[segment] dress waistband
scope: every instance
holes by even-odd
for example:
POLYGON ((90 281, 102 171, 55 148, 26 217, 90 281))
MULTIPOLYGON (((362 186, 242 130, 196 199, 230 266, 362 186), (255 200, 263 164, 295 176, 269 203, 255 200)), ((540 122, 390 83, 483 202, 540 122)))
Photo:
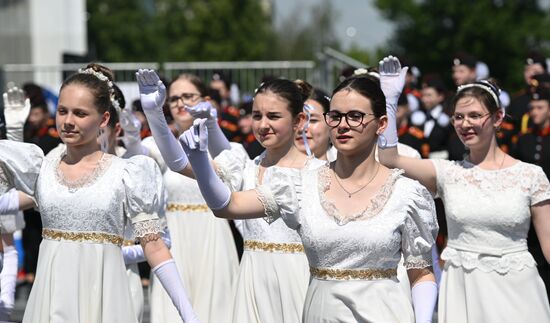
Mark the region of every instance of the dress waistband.
POLYGON ((244 250, 263 251, 270 252, 293 253, 303 253, 304 249, 303 245, 299 243, 273 243, 265 242, 254 240, 244 240, 244 250))
POLYGON ((55 240, 61 241, 62 240, 82 242, 87 242, 105 244, 112 244, 116 245, 121 246, 124 240, 123 237, 113 234, 106 233, 100 232, 84 232, 64 231, 49 229, 42 229, 42 236, 44 239, 55 240))
POLYGON ((346 269, 326 268, 322 268, 310 267, 310 271, 311 275, 315 278, 326 280, 371 280, 388 279, 397 276, 397 269, 346 269))
POLYGON ((210 210, 206 204, 186 204, 172 203, 168 203, 167 206, 166 210, 170 212, 177 212, 175 211, 182 212, 206 212, 210 210))
POLYGON ((448 241, 447 246, 456 250, 461 251, 472 252, 477 253, 482 255, 497 256, 502 256, 515 253, 523 252, 528 250, 527 243, 511 247, 504 248, 500 248, 480 247, 476 246, 466 245, 452 241, 448 241))

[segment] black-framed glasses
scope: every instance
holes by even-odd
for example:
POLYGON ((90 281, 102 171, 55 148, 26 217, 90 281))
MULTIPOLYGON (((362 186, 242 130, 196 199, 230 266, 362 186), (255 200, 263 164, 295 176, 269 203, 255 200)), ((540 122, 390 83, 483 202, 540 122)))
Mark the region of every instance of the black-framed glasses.
POLYGON ((366 113, 359 111, 350 111, 346 113, 342 113, 337 111, 331 111, 323 113, 325 122, 329 127, 334 128, 339 126, 341 122, 343 117, 345 118, 346 122, 350 128, 354 128, 358 127, 363 124, 363 120, 366 115, 374 115, 374 113, 366 113))
POLYGON ((194 103, 194 102, 198 101, 201 97, 202 96, 198 93, 183 93, 179 96, 171 96, 168 98, 168 102, 171 107, 172 107, 176 106, 179 100, 182 100, 183 103, 190 102, 194 103))

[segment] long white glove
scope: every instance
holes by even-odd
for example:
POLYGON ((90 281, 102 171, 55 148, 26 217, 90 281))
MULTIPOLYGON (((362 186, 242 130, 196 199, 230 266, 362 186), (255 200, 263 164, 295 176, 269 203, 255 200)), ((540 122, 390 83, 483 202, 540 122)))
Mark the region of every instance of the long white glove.
POLYGON ((171 132, 166 122, 163 112, 163 106, 166 96, 166 88, 154 70, 149 70, 141 69, 136 73, 136 77, 139 87, 141 103, 156 143, 166 164, 172 171, 179 172, 188 164, 188 160, 181 146, 171 132))
POLYGON ((185 288, 178 272, 177 268, 173 259, 170 259, 156 266, 152 270, 156 275, 164 288, 167 292, 170 298, 177 309, 181 317, 185 323, 195 323, 199 321, 190 304, 185 288))
POLYGON ((4 246, 4 262, 2 270, 0 274, 0 320, 4 321, 9 320, 14 308, 14 304, 18 264, 18 253, 14 245, 4 246))
POLYGON ((26 100, 22 90, 16 87, 11 87, 3 95, 4 109, 4 113, 6 125, 6 133, 7 139, 15 141, 23 142, 23 127, 29 115, 31 106, 28 97, 26 100))
POLYGON ((396 57, 388 56, 379 62, 380 81, 381 87, 386 99, 386 109, 388 121, 388 124, 382 136, 379 137, 378 146, 383 149, 386 148, 396 147, 398 142, 396 119, 397 103, 405 83, 405 79, 408 67, 401 68, 400 62, 396 57))
POLYGON ((221 180, 217 175, 211 165, 207 151, 208 141, 208 131, 205 123, 206 119, 195 119, 192 127, 183 133, 179 138, 179 140, 188 156, 191 164, 202 195, 210 209, 214 210, 218 210, 226 207, 230 200, 231 194, 230 190, 221 180))
POLYGON ((140 134, 141 128, 141 123, 136 117, 131 109, 122 109, 119 116, 121 128, 124 130, 124 135, 122 136, 122 140, 126 149, 126 157, 131 157, 137 155, 148 155, 148 149, 141 144, 141 138, 140 134))
POLYGON ((438 291, 436 282, 431 281, 423 281, 414 285, 411 290, 412 301, 415 314, 415 319, 416 323, 431 323, 435 306, 437 299, 438 291))
POLYGON ((19 194, 16 189, 12 189, 10 190, 4 194, 0 195, 0 216, 5 214, 6 215, 16 214, 19 210, 19 194))
MULTIPOLYGON (((130 246, 124 246, 122 249, 122 253, 125 265, 129 265, 138 263, 146 261, 146 258, 142 246, 138 244, 130 246)), ((171 240, 168 229, 166 229, 163 234, 162 239, 169 250, 171 247, 171 240)))
POLYGON ((205 118, 206 120, 205 124, 208 130, 208 148, 209 152, 213 158, 220 154, 222 151, 231 149, 230 143, 223 133, 221 129, 218 124, 217 115, 217 111, 215 107, 213 107, 211 103, 207 101, 203 101, 192 107, 188 106, 185 107, 188 112, 196 119, 205 118))

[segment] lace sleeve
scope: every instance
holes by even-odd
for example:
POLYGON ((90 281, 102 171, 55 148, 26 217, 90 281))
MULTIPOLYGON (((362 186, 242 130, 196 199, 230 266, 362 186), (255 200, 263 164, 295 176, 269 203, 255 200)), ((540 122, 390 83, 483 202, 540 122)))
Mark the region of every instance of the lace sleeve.
POLYGON ((256 189, 258 197, 264 206, 266 217, 264 218, 269 224, 281 217, 288 227, 292 229, 297 229, 300 224, 299 202, 301 195, 301 180, 300 171, 296 169, 273 169, 273 172, 269 175, 269 179, 268 183, 258 186, 256 189))
POLYGON ((4 192, 13 187, 33 197, 34 195, 36 184, 44 157, 42 150, 37 146, 33 144, 24 143, 6 140, 0 140, 0 187, 4 192))
POLYGON ((164 188, 161 174, 159 168, 151 158, 143 156, 135 156, 127 160, 123 179, 126 189, 126 209, 129 217, 134 228, 134 234, 136 238, 142 238, 148 235, 153 235, 158 236, 163 230, 162 222, 159 218, 159 214, 163 214, 164 194, 164 188))
POLYGON ((231 191, 241 191, 243 183, 243 176, 246 163, 250 160, 248 155, 241 144, 231 143, 231 149, 222 151, 219 155, 215 157, 214 162, 216 166, 216 171, 221 180, 229 187, 231 191))
POLYGON ((448 167, 450 166, 452 162, 447 160, 441 159, 429 159, 432 163, 434 167, 436 174, 436 192, 433 192, 435 197, 438 197, 444 199, 445 186, 445 182, 448 178, 449 174, 447 172, 448 167))
POLYGON ((544 201, 550 200, 550 186, 549 181, 541 167, 535 166, 534 173, 531 177, 532 181, 530 193, 531 199, 531 207, 544 201))
POLYGON ((438 232, 438 226, 436 217, 434 201, 427 189, 415 181, 409 199, 409 203, 407 213, 402 229, 402 247, 404 259, 404 265, 406 269, 417 268, 423 268, 432 266, 432 261, 431 250, 438 232))

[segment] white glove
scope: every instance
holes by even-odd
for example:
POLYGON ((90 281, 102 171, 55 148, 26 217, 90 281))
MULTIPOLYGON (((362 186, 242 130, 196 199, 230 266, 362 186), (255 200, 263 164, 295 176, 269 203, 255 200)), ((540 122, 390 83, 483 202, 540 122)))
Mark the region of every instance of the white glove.
POLYGON ((7 139, 15 141, 23 142, 23 127, 29 115, 31 106, 28 97, 26 100, 22 90, 16 87, 11 87, 3 94, 4 112, 7 134, 7 139))
POLYGON ((378 145, 381 148, 385 148, 396 147, 398 142, 396 119, 397 103, 405 83, 405 79, 408 67, 401 68, 400 62, 396 57, 388 56, 379 62, 380 81, 381 87, 386 99, 386 109, 388 121, 388 125, 382 135, 379 136, 378 145))
POLYGON ((14 245, 4 246, 4 265, 0 274, 0 320, 4 321, 9 320, 14 308, 15 293, 18 267, 18 253, 14 245))
POLYGON ((146 147, 141 144, 141 123, 136 117, 131 109, 122 109, 119 116, 121 128, 124 130, 124 135, 122 136, 122 140, 127 151, 125 157, 131 157, 137 155, 148 155, 148 151, 146 147))
POLYGON ((188 106, 185 107, 188 112, 196 119, 204 118, 206 121, 205 123, 208 130, 208 149, 212 157, 213 158, 220 154, 222 151, 231 149, 230 143, 225 136, 222 131, 218 124, 217 115, 217 111, 215 107, 213 107, 211 103, 207 101, 203 101, 192 107, 188 106))
POLYGON ((184 286, 179 274, 177 268, 173 259, 170 259, 154 267, 152 270, 156 275, 178 311, 181 317, 185 323, 198 323, 199 321, 192 308, 184 286))
POLYGON ((188 160, 181 146, 171 132, 166 122, 163 112, 163 106, 166 96, 166 88, 154 70, 147 70, 141 69, 136 73, 136 77, 139 87, 141 103, 156 143, 166 164, 172 171, 179 172, 188 164, 188 160))
POLYGON ((436 282, 430 281, 423 281, 414 285, 411 290, 412 301, 415 314, 415 319, 416 323, 428 323, 432 322, 433 313, 437 299, 438 291, 436 282))
POLYGON ((206 119, 196 119, 192 127, 186 131, 180 136, 179 140, 188 156, 191 164, 202 195, 210 209, 214 210, 218 210, 226 207, 230 200, 231 194, 230 190, 221 180, 217 175, 212 167, 207 151, 208 141, 208 131, 205 124, 206 119))

